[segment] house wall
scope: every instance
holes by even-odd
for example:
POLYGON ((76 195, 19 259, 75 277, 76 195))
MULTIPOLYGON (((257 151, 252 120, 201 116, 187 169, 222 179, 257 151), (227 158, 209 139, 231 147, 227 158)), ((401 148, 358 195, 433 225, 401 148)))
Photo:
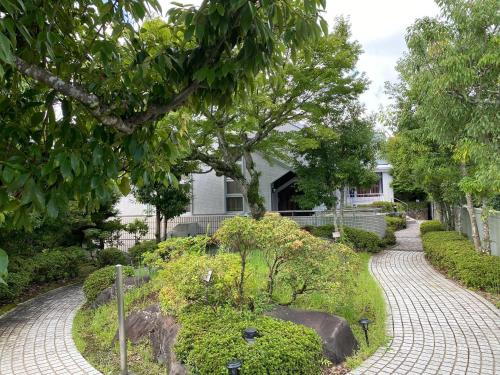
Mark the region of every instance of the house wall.
POLYGON ((225 213, 225 192, 224 177, 216 175, 214 171, 203 174, 192 174, 192 214, 221 214, 225 213))
POLYGON ((260 179, 259 192, 264 199, 264 203, 267 210, 272 210, 272 197, 271 184, 276 180, 290 171, 290 169, 285 167, 284 165, 278 162, 268 163, 263 157, 258 154, 253 154, 254 162, 256 166, 257 170, 261 171, 260 179))

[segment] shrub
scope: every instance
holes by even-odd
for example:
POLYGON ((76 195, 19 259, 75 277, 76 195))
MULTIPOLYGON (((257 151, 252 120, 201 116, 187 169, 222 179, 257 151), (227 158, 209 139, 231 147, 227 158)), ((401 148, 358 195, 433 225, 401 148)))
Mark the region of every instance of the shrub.
POLYGON ((388 229, 391 229, 393 232, 396 231, 404 229, 407 227, 406 218, 402 217, 389 216, 385 216, 385 220, 387 224, 388 229))
POLYGON ((85 254, 83 249, 78 247, 70 247, 68 248, 57 248, 59 249, 45 251, 36 255, 33 259, 33 276, 34 274, 33 281, 38 282, 46 282, 69 279, 77 277, 79 274, 79 267, 85 260, 85 254))
MULTIPOLYGON (((166 263, 158 274, 157 280, 163 286, 160 292, 160 304, 165 312, 171 314, 177 314, 188 306, 199 304, 207 304, 214 307, 228 304, 235 306, 244 303, 240 300, 239 291, 240 261, 236 254, 222 253, 215 256, 188 254, 166 263), (211 279, 208 283, 204 280, 210 269, 212 272, 211 279)), ((247 289, 247 297, 251 294, 247 289)))
POLYGON ((179 360, 186 364, 191 373, 202 375, 220 375, 227 374, 226 364, 235 357, 243 361, 242 373, 248 375, 277 374, 291 374, 314 375, 321 373, 322 349, 321 339, 312 329, 289 322, 281 321, 271 318, 225 308, 215 311, 203 309, 181 315, 181 329, 175 347, 175 351, 179 360), (246 327, 255 327, 260 335, 254 344, 249 346, 241 335, 246 327))
POLYGON ((105 248, 97 252, 97 264, 99 268, 105 267, 111 265, 116 265, 118 264, 125 265, 129 264, 129 260, 127 254, 123 252, 116 248, 105 248))
POLYGON ((383 201, 375 201, 370 204, 358 205, 358 207, 363 208, 361 207, 372 208, 379 208, 384 212, 389 213, 394 212, 394 206, 396 206, 396 210, 399 212, 403 211, 403 206, 399 203, 383 201))
POLYGON ((143 255, 148 252, 151 253, 155 251, 158 247, 156 241, 153 240, 149 241, 144 241, 139 243, 128 249, 128 254, 133 265, 140 264, 143 260, 143 255))
POLYGON ((383 241, 375 234, 364 230, 350 227, 344 227, 343 240, 352 245, 355 250, 360 251, 365 251, 374 253, 379 252, 384 245, 383 241))
POLYGON ((500 257, 490 255, 482 254, 476 251, 472 243, 460 234, 456 232, 439 231, 439 233, 433 232, 427 233, 422 236, 423 242, 423 246, 427 259, 436 267, 444 271, 451 277, 464 283, 466 286, 494 293, 500 293, 500 257))
POLYGON ((6 281, 7 285, 3 284, 0 284, 0 303, 9 303, 13 301, 22 294, 31 283, 32 281, 32 273, 28 271, 19 271, 17 272, 10 272, 7 274, 6 281))
POLYGON ((318 237, 332 239, 332 234, 334 231, 334 225, 332 224, 328 224, 320 226, 314 227, 310 230, 311 235, 312 234, 318 237))
POLYGON ((389 227, 387 227, 385 235, 382 240, 383 244, 384 247, 391 246, 396 244, 396 237, 393 229, 389 227))
MULTIPOLYGON (((116 278, 116 273, 115 266, 107 266, 96 271, 90 274, 85 281, 83 286, 83 290, 88 303, 93 303, 97 297, 102 291, 110 286, 115 282, 116 278)), ((134 276, 134 268, 126 265, 123 269, 123 274, 126 276, 134 276)))
POLYGON ((443 224, 436 220, 429 220, 431 221, 426 221, 420 224, 420 231, 421 235, 424 235, 425 233, 439 231, 445 231, 443 224))
POLYGON ((203 236, 187 237, 176 237, 168 239, 158 244, 156 249, 151 252, 145 253, 143 257, 144 262, 147 266, 154 267, 161 267, 164 262, 184 254, 206 254, 210 246, 214 243, 214 239, 210 236, 202 235, 203 236))

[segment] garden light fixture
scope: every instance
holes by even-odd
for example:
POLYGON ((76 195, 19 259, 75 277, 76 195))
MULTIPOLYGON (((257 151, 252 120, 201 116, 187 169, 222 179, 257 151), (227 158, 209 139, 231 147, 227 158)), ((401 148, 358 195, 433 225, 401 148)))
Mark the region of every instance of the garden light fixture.
POLYGON ((207 283, 208 284, 211 280, 212 274, 213 272, 210 268, 207 272, 207 274, 203 277, 203 281, 207 283))
POLYGON ((367 345, 368 347, 369 345, 368 330, 369 324, 372 322, 368 319, 366 318, 362 318, 358 321, 361 326, 365 334, 365 338, 367 345))
POLYGON ((246 328, 243 333, 243 337, 247 342, 249 344, 254 344, 258 335, 257 329, 252 327, 248 327, 250 328, 246 328))
POLYGON ((227 364, 228 374, 231 375, 238 375, 240 374, 240 370, 242 366, 242 364, 241 360, 232 360, 227 364))

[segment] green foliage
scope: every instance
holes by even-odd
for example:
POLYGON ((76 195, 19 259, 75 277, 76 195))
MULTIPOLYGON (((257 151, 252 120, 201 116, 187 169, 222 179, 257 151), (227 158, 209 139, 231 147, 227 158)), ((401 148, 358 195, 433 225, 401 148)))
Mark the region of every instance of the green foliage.
POLYGON ((384 212, 386 213, 390 213, 394 212, 394 207, 396 207, 396 211, 400 212, 401 210, 402 212, 403 208, 402 204, 393 202, 381 201, 376 201, 369 204, 363 205, 358 205, 358 207, 362 207, 379 208, 384 212))
POLYGON ((118 264, 125 265, 129 264, 129 259, 126 253, 116 248, 105 248, 97 252, 97 264, 99 268, 108 266, 113 265, 113 266, 118 264))
POLYGON ((243 302, 239 294, 239 288, 241 264, 238 255, 234 254, 221 253, 214 256, 189 254, 185 254, 177 259, 165 263, 159 272, 157 279, 162 287, 160 294, 160 303, 164 312, 176 315, 188 306, 197 305, 221 306, 222 305, 241 306, 255 295, 255 291, 250 291, 247 286, 245 290, 247 299, 243 302), (207 283, 204 279, 211 269, 211 280, 207 283))
MULTIPOLYGON (((116 266, 108 266, 95 271, 88 276, 85 281, 83 286, 83 290, 88 304, 93 303, 99 294, 105 289, 113 285, 116 279, 116 266)), ((134 268, 129 266, 125 266, 122 268, 124 276, 134 276, 134 268)))
POLYGON ((385 216, 384 218, 387 224, 387 228, 393 231, 396 231, 404 229, 407 227, 406 219, 407 218, 403 217, 385 216))
POLYGON ((0 247, 0 284, 4 284, 5 286, 6 282, 5 279, 6 279, 8 272, 8 263, 9 261, 7 253, 2 249, 0 247))
POLYGON ((436 220, 431 220, 421 223, 420 227, 420 231, 421 235, 424 235, 425 233, 437 231, 445 231, 445 229, 442 223, 436 220))
POLYGON ((155 252, 158 248, 158 244, 153 240, 149 241, 143 241, 139 243, 128 249, 128 254, 130 258, 133 265, 137 265, 143 262, 143 257, 145 253, 151 253, 155 252))
POLYGON ((245 312, 240 312, 227 308, 214 310, 204 309, 186 312, 180 316, 181 328, 175 348, 178 358, 187 365, 191 373, 202 375, 222 375, 227 373, 226 364, 235 357, 243 361, 242 373, 259 375, 267 373, 272 374, 292 374, 315 375, 321 372, 322 349, 321 340, 313 330, 290 322, 279 321, 269 317, 258 316, 245 312), (246 327, 255 327, 260 334, 254 345, 248 345, 242 336, 243 332, 246 327))
POLYGON ((229 104, 235 92, 243 95, 257 73, 272 67, 290 50, 294 56, 298 48, 321 35, 319 8, 325 8, 325 0, 313 0, 305 2, 263 2, 258 5, 247 1, 209 0, 198 6, 170 5, 167 21, 153 19, 162 12, 158 0, 126 0, 115 2, 62 1, 41 3, 37 0, 8 1, 0 2, 2 21, 0 28, 0 120, 0 137, 4 142, 0 155, 0 220, 15 226, 29 226, 32 214, 38 213, 56 217, 72 199, 93 208, 108 198, 118 187, 123 194, 128 194, 131 185, 140 186, 150 181, 169 182, 169 168, 186 148, 185 128, 183 122, 163 127, 157 123, 180 106, 203 109, 211 105, 219 107, 229 104), (162 168, 150 168, 141 161, 157 153, 168 155, 162 168), (61 116, 56 115, 56 103, 61 103, 61 116))
POLYGON ((210 247, 214 243, 214 239, 209 236, 201 235, 203 236, 187 237, 176 237, 170 238, 158 244, 157 243, 157 248, 144 254, 143 258, 144 260, 144 264, 150 267, 161 267, 165 261, 176 258, 184 254, 194 254, 201 255, 206 254, 210 247))
POLYGON ((393 228, 387 227, 386 232, 382 240, 384 248, 385 247, 395 245, 397 241, 393 228))
POLYGON ((124 230, 133 235, 136 242, 137 243, 147 234, 149 229, 148 225, 145 220, 136 219, 133 221, 125 225, 124 230))
POLYGON ((383 245, 383 241, 375 234, 364 230, 350 227, 344 227, 343 235, 344 239, 348 244, 352 244, 353 248, 357 251, 365 251, 374 253, 378 252, 382 249, 383 245))
POLYGON ((315 236, 323 238, 330 239, 332 238, 332 234, 335 230, 334 225, 332 224, 327 224, 319 226, 314 226, 310 228, 307 230, 315 236))
POLYGON ((500 294, 500 258, 498 257, 479 253, 475 250, 473 245, 464 237, 456 232, 431 232, 422 236, 424 250, 427 258, 434 266, 447 273, 447 275, 461 282, 469 287, 480 289, 493 293, 500 294))
POLYGON ((8 303, 13 301, 25 291, 27 287, 31 284, 33 275, 31 271, 26 271, 20 270, 17 272, 9 272, 5 280, 7 284, 0 284, 0 303, 8 303))

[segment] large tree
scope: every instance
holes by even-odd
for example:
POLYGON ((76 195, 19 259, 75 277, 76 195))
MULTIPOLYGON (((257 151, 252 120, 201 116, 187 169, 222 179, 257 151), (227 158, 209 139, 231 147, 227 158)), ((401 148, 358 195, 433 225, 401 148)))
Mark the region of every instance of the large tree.
POLYGON ((365 81, 354 69, 360 50, 358 43, 350 41, 349 24, 340 18, 335 24, 333 32, 297 54, 292 50, 288 50, 289 54, 283 59, 281 68, 277 68, 273 72, 260 74, 257 78, 251 94, 245 97, 237 96, 231 108, 214 105, 194 115, 189 130, 192 141, 191 148, 191 158, 202 162, 215 170, 217 174, 229 177, 238 182, 249 206, 252 216, 259 218, 265 211, 263 200, 259 193, 259 174, 252 153, 259 152, 265 157, 287 158, 285 145, 289 139, 288 133, 326 116, 325 111, 339 111, 341 107, 364 89, 365 81))
POLYGON ((157 0, 19 0, 0 2, 0 134, 3 143, 0 152, 0 221, 19 226, 29 224, 31 213, 41 213, 55 217, 72 200, 88 202, 90 206, 108 198, 117 183, 125 194, 129 189, 130 180, 139 187, 145 178, 167 182, 169 167, 182 143, 183 130, 175 126, 160 133, 156 131, 156 122, 170 112, 184 106, 201 109, 210 104, 227 105, 235 91, 242 93, 257 73, 273 66, 284 50, 297 48, 306 41, 320 35, 318 8, 326 6, 324 0, 293 1, 205 0, 198 6, 173 6, 168 12, 168 20, 158 27, 143 20, 161 12, 157 0), (145 176, 142 161, 150 152, 170 154, 168 162, 152 176, 145 176))
MULTIPOLYGON (((449 153, 449 166, 457 165, 461 177, 457 185, 464 195, 469 213, 475 247, 480 250, 481 245, 475 217, 474 205, 483 201, 486 208, 493 195, 500 193, 500 128, 498 124, 498 108, 500 97, 498 82, 500 70, 499 61, 499 32, 500 17, 497 0, 458 1, 454 0, 437 0, 442 12, 440 18, 425 18, 417 21, 409 30, 407 38, 408 53, 397 66, 402 80, 398 90, 405 103, 399 107, 399 119, 404 119, 398 126, 399 131, 404 132, 410 118, 423 139, 435 144, 439 151, 449 153)), ((489 244, 482 244, 486 249, 489 244)))

